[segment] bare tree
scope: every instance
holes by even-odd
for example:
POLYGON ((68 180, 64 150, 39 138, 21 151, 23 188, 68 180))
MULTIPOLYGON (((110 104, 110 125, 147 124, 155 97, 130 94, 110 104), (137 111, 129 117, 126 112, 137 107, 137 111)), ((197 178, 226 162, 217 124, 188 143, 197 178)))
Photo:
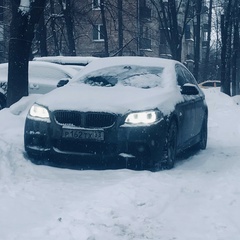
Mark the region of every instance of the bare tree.
POLYGON ((119 51, 118 55, 122 56, 123 54, 123 2, 122 0, 118 0, 118 37, 119 47, 119 51))
POLYGON ((109 56, 108 41, 108 37, 107 26, 105 14, 105 2, 104 0, 100 0, 100 5, 101 13, 103 28, 104 45, 105 52, 104 56, 105 54, 105 57, 109 56))
POLYGON ((74 28, 73 13, 74 7, 73 2, 70 1, 72 0, 64 0, 66 1, 59 0, 59 4, 60 4, 63 15, 65 20, 66 28, 68 43, 69 55, 72 56, 76 56, 76 52, 74 36, 74 28))
POLYGON ((195 39, 194 59, 194 75, 198 82, 199 78, 199 68, 200 56, 201 38, 201 20, 202 4, 202 0, 198 0, 195 5, 196 17, 196 23, 194 35, 195 39))
POLYGON ((240 45, 239 47, 240 42, 239 40, 240 36, 239 31, 240 23, 240 3, 236 0, 234 0, 233 5, 233 42, 232 61, 232 94, 233 96, 237 94, 239 94, 240 71, 238 65, 239 67, 240 59, 240 45))
POLYGON ((39 48, 40 54, 42 56, 48 56, 47 43, 47 31, 45 21, 44 14, 41 14, 41 15, 37 29, 36 33, 36 37, 37 44, 39 48))
POLYGON ((19 100, 24 96, 28 96, 28 63, 33 37, 34 39, 34 32, 35 26, 38 22, 40 17, 43 12, 45 5, 46 0, 41 0, 29 1, 29 5, 25 5, 19 0, 11 0, 12 8, 12 17, 10 29, 9 52, 8 82, 7 97, 7 105, 8 107, 19 100))
POLYGON ((203 78, 203 79, 207 79, 209 70, 207 69, 211 70, 209 69, 210 55, 211 38, 212 26, 212 16, 213 4, 213 0, 211 0, 209 1, 208 16, 208 26, 207 35, 206 48, 206 52, 204 60, 204 65, 203 63, 204 69, 204 70, 202 74, 203 78))
POLYGON ((50 22, 51 35, 53 39, 54 53, 54 55, 58 56, 60 53, 60 49, 57 35, 56 24, 56 18, 60 17, 58 16, 60 15, 55 14, 55 4, 54 0, 50 0, 50 16, 47 16, 50 18, 48 18, 50 22))
POLYGON ((181 1, 178 2, 174 0, 170 0, 166 1, 162 0, 151 0, 151 2, 155 8, 157 12, 160 24, 160 29, 161 27, 164 31, 165 36, 170 49, 171 50, 172 58, 181 61, 182 43, 183 37, 187 23, 189 20, 190 4, 191 0, 181 1))
POLYGON ((231 79, 230 80, 231 72, 231 68, 230 70, 231 64, 231 57, 232 47, 231 49, 232 41, 232 19, 231 17, 233 9, 233 0, 229 0, 226 4, 224 11, 224 13, 221 17, 221 36, 222 40, 221 57, 221 88, 222 92, 227 93, 225 94, 231 95, 230 87, 230 83, 231 79))

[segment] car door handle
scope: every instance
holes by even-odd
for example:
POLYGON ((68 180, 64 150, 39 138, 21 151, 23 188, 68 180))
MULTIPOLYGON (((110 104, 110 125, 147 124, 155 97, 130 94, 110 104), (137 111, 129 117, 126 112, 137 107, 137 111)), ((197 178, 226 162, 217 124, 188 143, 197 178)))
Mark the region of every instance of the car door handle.
POLYGON ((36 89, 34 90, 39 89, 39 85, 37 84, 30 84, 29 88, 32 89, 36 89))

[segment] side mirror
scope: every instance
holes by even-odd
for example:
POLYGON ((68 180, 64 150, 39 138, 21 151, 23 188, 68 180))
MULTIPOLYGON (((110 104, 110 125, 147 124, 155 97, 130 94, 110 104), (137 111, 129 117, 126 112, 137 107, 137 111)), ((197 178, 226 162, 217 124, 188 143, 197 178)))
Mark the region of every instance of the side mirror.
POLYGON ((69 79, 62 79, 58 82, 57 87, 61 87, 65 85, 69 82, 69 79))
POLYGON ((198 95, 199 93, 199 91, 196 85, 187 83, 188 84, 184 84, 181 89, 181 94, 188 95, 198 95))

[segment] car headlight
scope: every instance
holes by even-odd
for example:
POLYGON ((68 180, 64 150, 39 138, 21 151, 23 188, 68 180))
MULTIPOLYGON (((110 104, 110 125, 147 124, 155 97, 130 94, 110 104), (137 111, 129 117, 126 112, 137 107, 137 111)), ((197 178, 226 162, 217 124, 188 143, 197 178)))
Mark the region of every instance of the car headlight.
POLYGON ((143 111, 145 112, 140 112, 130 113, 127 117, 125 121, 125 123, 134 124, 150 124, 155 122, 159 120, 158 112, 154 111, 143 111))
POLYGON ((48 110, 44 107, 37 104, 35 104, 30 108, 29 115, 32 117, 34 117, 42 119, 49 119, 49 114, 48 110))

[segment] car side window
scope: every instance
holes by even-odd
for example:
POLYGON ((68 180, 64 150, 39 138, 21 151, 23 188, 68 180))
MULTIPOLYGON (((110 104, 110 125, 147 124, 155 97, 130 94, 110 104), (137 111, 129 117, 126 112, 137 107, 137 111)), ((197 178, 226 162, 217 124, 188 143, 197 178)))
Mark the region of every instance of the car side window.
POLYGON ((187 84, 186 78, 182 70, 182 67, 180 65, 176 65, 176 69, 177 81, 178 84, 181 88, 186 82, 187 84))
POLYGON ((214 87, 214 83, 212 82, 207 82, 203 84, 202 85, 202 86, 213 87, 214 87))
POLYGON ((197 85, 197 81, 196 80, 189 70, 188 70, 184 68, 183 69, 184 75, 186 76, 187 82, 197 85))
POLYGON ((70 77, 67 74, 62 71, 58 69, 54 69, 49 67, 41 66, 31 66, 29 69, 29 74, 31 78, 37 78, 54 79, 60 79, 70 77))

